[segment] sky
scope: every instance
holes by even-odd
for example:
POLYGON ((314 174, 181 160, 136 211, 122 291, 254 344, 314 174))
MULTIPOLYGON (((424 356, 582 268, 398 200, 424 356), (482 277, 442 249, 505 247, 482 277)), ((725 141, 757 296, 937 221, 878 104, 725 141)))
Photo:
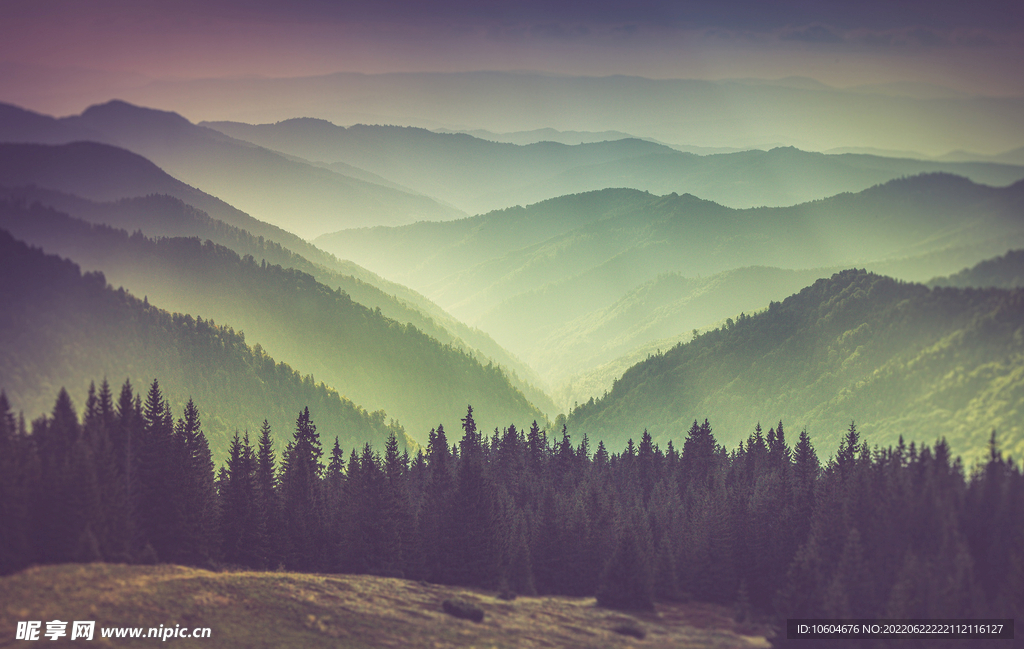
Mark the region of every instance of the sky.
POLYGON ((372 73, 394 71, 532 70, 581 75, 629 74, 657 78, 695 78, 809 76, 833 85, 914 80, 992 94, 1024 93, 1024 2, 901 1, 817 2, 810 0, 722 0, 715 2, 573 0, 560 2, 471 0, 350 2, 325 0, 177 0, 3 0, 0 63, 25 69, 76 70, 96 82, 102 77, 140 80, 156 77, 299 76, 348 71, 372 73))
MULTIPOLYGON (((971 3, 947 0, 861 0, 857 2, 734 0, 687 2, 661 0, 612 1, 378 0, 374 2, 323 0, 0 0, 0 100, 50 115, 75 115, 90 105, 117 97, 177 111, 192 119, 285 119, 295 107, 248 113, 239 110, 251 95, 234 95, 210 101, 194 80, 312 77, 334 73, 526 71, 579 76, 635 75, 652 79, 776 79, 805 76, 836 88, 895 83, 925 97, 937 87, 971 95, 1024 97, 1024 3, 993 0, 971 3)), ((348 113, 337 118, 418 125, 470 127, 482 124, 443 124, 435 117, 405 112, 394 116, 348 113)), ((973 148, 995 152, 1003 141, 990 137, 973 148)), ((1021 146, 1019 131, 1006 138, 1006 148, 1021 146)))

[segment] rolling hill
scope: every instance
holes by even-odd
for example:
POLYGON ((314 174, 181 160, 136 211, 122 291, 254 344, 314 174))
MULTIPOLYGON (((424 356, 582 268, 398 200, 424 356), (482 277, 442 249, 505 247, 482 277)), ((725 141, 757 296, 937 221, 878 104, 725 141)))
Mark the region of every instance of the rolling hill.
POLYGON ((291 436, 298 412, 308 406, 326 439, 337 435, 349 447, 382 443, 393 429, 405 441, 401 428, 390 423, 384 411, 369 413, 324 385, 273 359, 258 346, 248 346, 242 333, 209 320, 168 313, 122 290, 113 290, 101 273, 81 273, 77 265, 17 241, 6 231, 0 231, 0 387, 14 408, 30 419, 51 410, 53 395, 64 386, 77 404, 84 404, 88 383, 106 378, 115 392, 129 378, 137 393, 144 392, 152 380, 157 378, 176 415, 190 397, 196 401, 214 457, 224 458, 232 435, 241 430, 257 431, 266 417, 281 447, 291 436))
POLYGON ((0 131, 0 142, 23 142, 32 136, 39 142, 94 140, 124 148, 146 157, 178 179, 216 196, 258 218, 305 237, 311 237, 343 227, 384 224, 396 225, 423 219, 444 219, 458 217, 461 213, 427 198, 351 177, 295 160, 194 124, 174 113, 137 107, 120 101, 89 107, 81 115, 55 119, 5 106, 6 121, 0 131), (48 118, 53 133, 46 133, 42 126, 48 118), (32 129, 21 127, 22 122, 32 124, 32 129))
POLYGON ((895 445, 899 437, 928 443, 945 436, 954 452, 971 462, 982 458, 991 432, 997 430, 1004 450, 1018 458, 1024 451, 1024 430, 1019 416, 1024 403, 1024 294, 1020 291, 929 288, 852 269, 821 280, 763 312, 726 322, 725 326, 651 357, 628 369, 605 396, 582 404, 567 417, 571 433, 618 444, 647 428, 656 439, 681 439, 692 421, 709 418, 717 422, 716 437, 730 447, 746 437, 751 421, 784 421, 790 430, 807 429, 819 447, 833 448, 852 420, 873 445, 895 445))
POLYGON ((595 292, 589 287, 602 284, 610 270, 602 267, 600 272, 588 272, 539 290, 517 295, 486 314, 478 324, 520 354, 549 384, 562 392, 558 404, 563 410, 577 400, 585 400, 610 388, 616 375, 605 375, 596 385, 588 381, 590 392, 565 391, 563 387, 574 378, 589 375, 602 366, 656 343, 667 349, 680 340, 689 341, 693 331, 715 325, 741 312, 751 313, 767 307, 769 302, 782 299, 832 272, 826 269, 790 270, 762 267, 747 267, 707 276, 687 278, 675 273, 665 274, 626 291, 612 302, 588 309, 584 301, 595 292), (526 313, 536 313, 539 317, 516 317, 526 313))
MULTIPOLYGON (((316 239, 319 246, 420 291, 457 316, 475 325, 486 312, 519 294, 543 288, 604 267, 600 282, 590 282, 591 291, 601 293, 600 300, 589 300, 589 309, 610 305, 629 290, 664 273, 675 272, 691 277, 757 265, 793 269, 882 265, 901 261, 900 278, 922 281, 963 267, 1002 252, 1024 238, 1021 208, 1024 203, 1024 182, 1005 188, 988 188, 954 176, 934 174, 897 180, 859 192, 785 208, 732 209, 688 195, 657 196, 633 190, 609 190, 562 197, 525 208, 513 208, 458 221, 344 231, 316 239)), ((568 311, 581 298, 578 291, 564 292, 561 303, 568 311)), ((542 313, 520 312, 519 317, 541 319, 542 313)))
POLYGON ((232 137, 301 158, 336 165, 340 173, 353 166, 378 175, 473 214, 520 205, 528 205, 559 196, 613 188, 631 188, 656 194, 687 193, 733 208, 792 205, 847 192, 856 192, 900 177, 928 173, 948 173, 965 176, 978 183, 1002 186, 1024 179, 1024 167, 996 162, 945 162, 856 154, 828 155, 784 147, 698 156, 653 142, 628 137, 569 145, 548 141, 519 145, 475 138, 465 134, 438 133, 410 127, 356 125, 345 128, 317 119, 293 119, 273 124, 252 125, 227 122, 212 122, 203 124, 232 137))
POLYGON ((427 431, 442 421, 458 420, 469 403, 480 413, 479 419, 492 427, 517 422, 544 421, 544 415, 513 387, 498 365, 483 365, 464 351, 442 344, 411 325, 400 323, 353 301, 347 293, 323 285, 307 274, 239 256, 228 248, 194 238, 167 238, 155 240, 102 226, 93 226, 40 206, 26 208, 8 205, 0 222, 32 242, 75 259, 89 268, 101 268, 113 284, 120 284, 170 310, 229 324, 247 333, 248 340, 334 387, 351 400, 385 410, 402 421, 412 438, 425 442, 427 431))
MULTIPOLYGON (((473 355, 483 364, 494 362, 506 368, 513 383, 546 412, 553 413, 555 408, 546 395, 532 385, 539 380, 532 370, 479 329, 470 328, 415 291, 389 281, 351 262, 342 261, 283 231, 290 243, 295 244, 319 264, 274 241, 220 221, 172 196, 156 194, 101 203, 65 193, 33 186, 8 189, 0 186, 0 197, 15 205, 41 204, 94 224, 107 225, 132 232, 139 231, 150 237, 196 237, 226 246, 242 257, 249 255, 258 260, 307 273, 323 284, 348 293, 353 300, 401 323, 408 323, 444 344, 450 344, 473 355)), ((40 245, 60 245, 56 239, 37 228, 20 232, 40 245)), ((104 271, 101 260, 90 259, 88 269, 104 271)), ((74 257, 72 247, 62 253, 74 257)))
POLYGON ((941 286, 965 288, 971 287, 978 288, 1003 288, 1008 289, 1024 287, 1024 250, 1010 250, 1003 256, 983 261, 972 267, 946 277, 936 278, 927 283, 931 287, 941 286))

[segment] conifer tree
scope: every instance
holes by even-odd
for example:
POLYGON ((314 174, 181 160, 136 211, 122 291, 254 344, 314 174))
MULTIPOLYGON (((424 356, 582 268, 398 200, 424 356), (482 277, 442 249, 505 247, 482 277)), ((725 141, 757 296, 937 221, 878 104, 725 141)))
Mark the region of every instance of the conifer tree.
POLYGON ((261 429, 258 445, 256 476, 257 497, 260 501, 260 511, 264 519, 263 526, 267 531, 267 565, 272 568, 278 566, 282 560, 285 535, 284 527, 282 523, 278 476, 270 424, 264 419, 261 429))
POLYGON ((332 547, 341 545, 344 531, 344 519, 346 483, 345 478, 345 457, 340 445, 340 439, 336 436, 325 473, 324 484, 324 498, 326 513, 326 519, 328 544, 332 547))
POLYGON ((635 610, 648 611, 654 609, 654 580, 650 557, 649 536, 646 521, 639 510, 634 509, 620 529, 618 543, 614 553, 607 561, 597 593, 598 604, 605 607, 624 610, 635 610))
POLYGON ((142 432, 139 453, 139 467, 138 518, 142 538, 152 546, 159 561, 171 561, 180 560, 180 551, 183 547, 182 536, 183 503, 181 498, 183 478, 178 462, 183 453, 174 434, 171 414, 160 390, 158 382, 155 378, 150 387, 142 413, 142 432))
POLYGON ((323 451, 307 406, 298 416, 293 440, 285 448, 281 479, 283 518, 288 534, 286 566, 298 570, 316 570, 333 561, 327 556, 324 537, 325 515, 321 483, 323 466, 320 460, 323 451))
POLYGON ((61 388, 50 418, 41 418, 33 423, 33 436, 38 454, 40 471, 39 487, 36 491, 36 531, 34 545, 42 560, 60 562, 73 560, 76 547, 91 514, 92 498, 85 502, 79 498, 83 491, 95 490, 95 484, 76 484, 76 479, 85 480, 86 475, 79 475, 82 464, 74 459, 76 451, 83 450, 80 443, 80 429, 76 413, 67 391, 61 388), (87 508, 84 512, 75 505, 83 505, 87 508))
POLYGON ((130 560, 142 549, 141 528, 138 521, 137 513, 139 505, 140 491, 138 475, 139 467, 139 450, 141 446, 142 428, 141 406, 129 380, 126 379, 119 392, 111 438, 114 451, 116 471, 121 487, 123 508, 116 513, 119 517, 116 526, 123 539, 123 559, 130 560))
MULTIPOLYGON (((217 503, 213 461, 207 440, 201 426, 199 411, 190 396, 184 408, 183 417, 178 420, 175 430, 176 445, 180 454, 178 469, 181 483, 180 497, 182 502, 181 532, 182 546, 177 553, 181 561, 196 565, 207 564, 215 557, 218 542, 217 531, 217 503)), ((252 472, 252 452, 247 433, 245 439, 247 471, 252 472)), ((263 564, 257 560, 256 565, 261 568, 263 564)))
POLYGON ((224 560, 229 563, 251 567, 257 567, 257 562, 251 553, 254 544, 257 513, 252 509, 255 502, 255 483, 250 460, 252 448, 248 449, 248 437, 242 438, 236 431, 232 440, 227 461, 218 478, 218 487, 222 504, 221 526, 222 552, 224 560))
POLYGON ((497 488, 490 476, 470 406, 463 422, 464 435, 460 443, 461 454, 455 488, 449 505, 445 537, 451 551, 444 578, 451 583, 492 588, 498 588, 502 583, 501 565, 507 534, 503 527, 497 488))
POLYGON ((441 582, 447 579, 447 569, 452 551, 445 530, 449 509, 449 502, 453 488, 452 461, 451 450, 442 424, 435 431, 431 431, 427 452, 429 477, 426 482, 426 491, 419 525, 423 562, 423 573, 426 579, 436 582, 441 582))
POLYGON ((30 531, 28 509, 31 469, 34 464, 34 458, 27 439, 18 434, 18 427, 5 392, 0 389, 0 521, 4 521, 0 528, 0 575, 10 574, 28 565, 30 558, 30 531))

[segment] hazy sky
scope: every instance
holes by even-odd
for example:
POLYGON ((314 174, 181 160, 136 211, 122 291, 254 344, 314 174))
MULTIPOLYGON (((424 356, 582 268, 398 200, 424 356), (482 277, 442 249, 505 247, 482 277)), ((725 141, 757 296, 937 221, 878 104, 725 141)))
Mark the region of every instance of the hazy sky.
POLYGON ((71 102, 79 87, 139 85, 158 77, 301 76, 341 71, 375 72, 400 71, 528 70, 587 75, 630 74, 659 78, 712 78, 808 76, 836 86, 910 80, 989 94, 1024 94, 1024 3, 1001 0, 995 2, 862 0, 850 2, 740 0, 707 2, 574 0, 562 2, 466 0, 377 0, 373 2, 307 0, 1 0, 0 11, 0 100, 37 103, 71 102))

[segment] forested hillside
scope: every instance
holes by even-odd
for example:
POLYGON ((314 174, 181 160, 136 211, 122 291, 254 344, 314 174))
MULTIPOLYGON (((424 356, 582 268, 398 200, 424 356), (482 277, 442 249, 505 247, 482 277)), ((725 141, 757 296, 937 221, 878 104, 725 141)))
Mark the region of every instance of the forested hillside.
POLYGON ((403 431, 382 411, 368 413, 331 388, 271 358, 259 345, 248 346, 242 333, 204 318, 166 312, 121 290, 111 289, 101 273, 82 274, 76 264, 25 246, 5 231, 0 232, 0 293, 4 307, 0 312, 0 386, 13 410, 31 419, 52 409, 53 393, 65 387, 78 408, 85 403, 88 385, 106 380, 114 394, 128 381, 141 393, 157 377, 174 414, 179 414, 190 397, 204 406, 204 424, 214 456, 224 458, 234 431, 257 431, 265 418, 276 435, 289 430, 302 407, 315 408, 323 433, 339 436, 349 445, 382 440, 393 431, 404 440, 403 431))
POLYGON ((942 286, 968 288, 966 287, 983 288, 1004 288, 1008 289, 1024 287, 1024 250, 1012 250, 999 257, 983 261, 972 267, 946 277, 936 278, 927 283, 930 287, 942 286))
POLYGON ((569 429, 614 444, 647 428, 657 441, 677 437, 694 418, 716 417, 721 439, 731 444, 740 441, 750 421, 784 419, 791 428, 807 429, 825 446, 836 445, 840 433, 853 419, 871 440, 883 446, 895 443, 899 436, 920 442, 945 437, 954 451, 972 461, 984 454, 985 441, 995 428, 1014 457, 1024 455, 1024 434, 1019 415, 1024 404, 1024 295, 1021 291, 933 289, 851 269, 821 280, 764 312, 727 321, 726 325, 629 368, 605 396, 582 404, 568 416, 569 429))
POLYGON ((373 409, 381 408, 402 421, 412 438, 425 442, 426 432, 439 421, 459 413, 469 401, 478 402, 482 420, 488 422, 545 420, 545 416, 513 387, 498 365, 483 365, 468 353, 437 341, 413 326, 400 323, 353 301, 345 291, 330 288, 302 272, 256 261, 252 255, 241 257, 227 248, 194 238, 167 238, 155 240, 102 226, 91 226, 43 208, 24 208, 12 219, 27 224, 18 228, 33 233, 33 241, 45 244, 92 267, 102 268, 112 280, 170 310, 214 319, 245 331, 251 343, 259 343, 266 351, 325 382, 350 399, 373 409))
POLYGON ((511 297, 616 262, 616 271, 593 289, 618 295, 665 272, 679 272, 686 276, 706 275, 754 265, 799 268, 880 264, 932 254, 940 257, 921 264, 906 263, 900 278, 923 281, 935 276, 944 256, 950 273, 963 268, 962 251, 969 250, 973 263, 1000 253, 1024 238, 1024 224, 1020 216, 1024 198, 1024 182, 1003 189, 976 185, 963 178, 938 174, 896 180, 855 194, 844 194, 791 207, 735 210, 689 195, 658 196, 619 189, 562 197, 525 208, 515 208, 448 223, 423 223, 397 228, 376 228, 341 232, 316 239, 325 249, 420 291, 471 324, 489 309, 511 297))
MULTIPOLYGON (((10 188, 0 187, 0 220, 19 238, 77 261, 88 270, 111 271, 103 266, 107 260, 86 247, 73 234, 81 224, 68 224, 52 211, 22 209, 36 203, 88 222, 133 232, 139 231, 148 237, 195 237, 225 246, 239 255, 307 273, 323 284, 349 294, 352 300, 401 323, 409 323, 444 344, 451 344, 473 355, 483 364, 494 362, 505 368, 514 384, 545 412, 554 413, 555 406, 543 392, 533 386, 537 381, 535 373, 482 331, 467 326, 415 291, 385 279, 351 262, 340 260, 291 235, 305 253, 301 255, 277 242, 223 222, 172 196, 156 194, 107 202, 96 202, 70 194, 34 186, 10 188)), ((131 289, 130 278, 123 274, 109 277, 131 289)))
MULTIPOLYGON (((561 388, 569 378, 591 375, 595 369, 659 342, 666 349, 681 340, 688 341, 692 331, 715 325, 736 314, 766 308, 771 300, 781 300, 834 271, 826 269, 795 270, 761 267, 741 268, 708 276, 684 277, 677 273, 666 273, 627 291, 621 296, 605 297, 603 287, 617 287, 616 273, 623 265, 616 260, 597 269, 510 298, 484 315, 478 324, 520 354, 553 386, 561 388), (520 317, 534 313, 537 317, 520 317)), ((567 392, 559 402, 562 408, 610 388, 615 374, 600 381, 601 388, 591 392, 567 392)))

